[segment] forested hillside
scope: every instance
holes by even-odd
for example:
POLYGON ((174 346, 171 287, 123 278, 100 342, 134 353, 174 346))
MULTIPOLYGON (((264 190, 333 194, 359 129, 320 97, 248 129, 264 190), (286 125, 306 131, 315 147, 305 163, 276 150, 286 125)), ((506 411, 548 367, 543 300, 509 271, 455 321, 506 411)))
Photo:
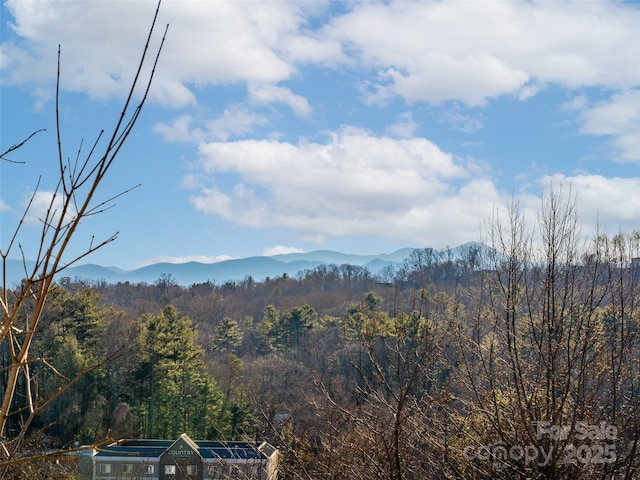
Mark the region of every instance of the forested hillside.
MULTIPOLYGON (((281 478, 304 479, 535 478, 635 478, 640 436, 640 260, 640 234, 596 235, 586 246, 580 242, 571 212, 552 198, 533 231, 526 228, 516 208, 506 224, 496 221, 489 230, 486 249, 476 244, 458 259, 416 249, 399 269, 380 279, 359 266, 327 266, 265 281, 179 286, 165 275, 152 284, 83 284, 64 277, 52 290, 34 347, 36 357, 56 370, 33 365, 31 375, 44 397, 88 366, 98 364, 36 418, 30 431, 40 445, 65 446, 123 437, 174 438, 184 432, 197 439, 267 439, 282 450, 281 478)), ((5 365, 11 352, 2 351, 5 365)), ((17 426, 20 414, 10 420, 17 426)))

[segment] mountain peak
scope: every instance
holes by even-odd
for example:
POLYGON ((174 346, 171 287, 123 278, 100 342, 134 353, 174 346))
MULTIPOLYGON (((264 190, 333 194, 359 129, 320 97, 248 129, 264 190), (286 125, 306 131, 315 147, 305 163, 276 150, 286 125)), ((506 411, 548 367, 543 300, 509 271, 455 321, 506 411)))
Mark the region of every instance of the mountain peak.
MULTIPOLYGON (((154 283, 164 276, 169 276, 177 283, 183 285, 211 282, 220 284, 230 281, 241 281, 251 276, 255 281, 262 281, 267 278, 275 278, 284 274, 294 276, 303 271, 314 269, 321 265, 351 265, 365 267, 373 274, 380 273, 384 268, 401 264, 416 248, 406 247, 389 254, 384 253, 364 255, 360 254, 350 254, 328 250, 320 250, 302 253, 290 253, 223 260, 215 263, 203 263, 195 261, 183 263, 173 263, 161 262, 130 270, 124 270, 117 267, 108 267, 92 264, 77 265, 66 269, 57 277, 94 282, 118 283, 122 282, 139 283, 154 283)), ((22 261, 8 259, 7 264, 7 277, 9 285, 17 285, 24 276, 24 268, 22 261)), ((455 250, 461 251, 473 242, 459 246, 455 250)), ((27 268, 33 268, 33 262, 27 262, 27 268)))

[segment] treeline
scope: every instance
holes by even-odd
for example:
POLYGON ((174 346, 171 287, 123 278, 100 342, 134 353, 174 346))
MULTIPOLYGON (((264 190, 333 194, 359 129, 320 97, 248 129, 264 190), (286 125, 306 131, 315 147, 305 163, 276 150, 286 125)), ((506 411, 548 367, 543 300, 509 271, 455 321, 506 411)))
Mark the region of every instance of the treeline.
MULTIPOLYGON (((153 284, 85 284, 63 278, 51 292, 34 348, 38 352, 29 372, 43 396, 50 396, 60 383, 78 379, 75 387, 45 407, 30 431, 58 446, 95 442, 107 436, 173 438, 184 432, 195 438, 268 440, 282 450, 281 478, 303 479, 541 478, 550 479, 636 478, 639 464, 640 410, 640 233, 610 237, 596 232, 590 242, 583 245, 573 207, 552 195, 534 227, 526 227, 522 213, 513 206, 506 222, 495 219, 488 229, 486 248, 474 243, 465 254, 456 257, 418 249, 399 268, 382 278, 356 266, 324 266, 289 277, 221 284, 208 283, 182 287, 165 276, 153 284)), ((10 351, 1 352, 5 365, 10 351)))

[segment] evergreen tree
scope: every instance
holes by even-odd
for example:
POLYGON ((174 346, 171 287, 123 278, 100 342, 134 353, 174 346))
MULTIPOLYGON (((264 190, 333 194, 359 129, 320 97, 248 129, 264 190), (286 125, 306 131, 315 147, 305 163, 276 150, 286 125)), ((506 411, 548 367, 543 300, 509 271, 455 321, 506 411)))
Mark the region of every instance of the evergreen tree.
POLYGON ((317 315, 314 309, 308 305, 300 307, 294 307, 281 313, 272 305, 266 305, 261 327, 259 330, 259 334, 266 346, 268 351, 273 350, 286 350, 299 345, 306 332, 313 328, 317 315))
POLYGON ((243 334, 239 329, 236 321, 226 315, 217 326, 212 344, 213 349, 219 351, 227 353, 233 353, 242 342, 243 334))
POLYGON ((281 317, 280 337, 277 343, 283 348, 290 348, 294 346, 298 346, 307 331, 313 328, 317 315, 314 309, 308 305, 300 307, 294 307, 284 313, 281 317))
POLYGON ((257 337, 258 343, 257 348, 259 353, 265 354, 274 350, 280 335, 280 312, 276 309, 274 305, 270 304, 265 307, 262 321, 257 329, 257 337))
POLYGON ((108 426, 108 402, 111 392, 104 370, 91 368, 104 362, 107 356, 102 339, 105 329, 106 311, 100 304, 100 297, 94 290, 86 286, 74 293, 57 286, 52 288, 47 309, 43 313, 41 324, 42 333, 34 344, 34 351, 39 356, 33 367, 33 376, 37 388, 36 401, 56 394, 61 386, 68 383, 88 369, 77 382, 74 389, 62 395, 46 409, 36 423, 37 426, 52 424, 50 431, 58 437, 58 441, 64 445, 76 440, 88 443, 103 438, 108 426))
POLYGON ((140 412, 146 420, 146 435, 151 438, 173 438, 184 432, 194 436, 205 435, 218 436, 218 432, 224 430, 224 426, 216 424, 220 417, 221 395, 215 381, 205 372, 202 357, 202 350, 197 343, 197 336, 189 317, 180 315, 177 309, 172 305, 167 305, 156 315, 144 314, 142 331, 140 337, 140 353, 135 376, 141 381, 138 398, 140 412))

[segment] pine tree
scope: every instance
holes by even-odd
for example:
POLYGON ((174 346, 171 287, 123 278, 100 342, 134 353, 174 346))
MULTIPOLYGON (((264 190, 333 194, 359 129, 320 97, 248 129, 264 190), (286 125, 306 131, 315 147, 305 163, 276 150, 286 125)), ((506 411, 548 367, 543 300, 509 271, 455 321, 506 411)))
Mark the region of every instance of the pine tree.
POLYGON ((212 342, 212 349, 226 353, 233 353, 242 342, 243 334, 239 329, 236 321, 226 315, 218 325, 215 332, 215 336, 212 342))
POLYGON ((216 435, 216 431, 222 431, 224 427, 216 424, 221 406, 221 395, 216 383, 204 370, 201 347, 197 343, 197 336, 189 317, 180 315, 177 309, 172 305, 167 305, 156 315, 143 315, 143 326, 140 338, 140 353, 135 376, 142 381, 138 396, 140 410, 146 419, 146 435, 152 438, 172 438, 184 432, 194 436, 204 433, 216 435))

